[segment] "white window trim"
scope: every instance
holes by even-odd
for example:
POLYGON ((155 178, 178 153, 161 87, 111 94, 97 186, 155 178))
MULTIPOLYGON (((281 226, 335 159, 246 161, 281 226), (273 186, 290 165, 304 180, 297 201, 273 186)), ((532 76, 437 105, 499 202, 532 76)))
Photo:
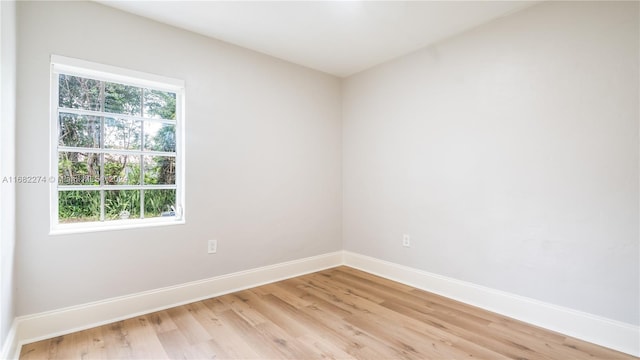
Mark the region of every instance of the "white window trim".
POLYGON ((118 67, 96 63, 78 59, 55 55, 51 55, 51 65, 50 74, 51 78, 50 119, 50 174, 49 179, 56 179, 50 183, 50 235, 104 231, 151 227, 156 226, 184 224, 186 216, 185 205, 185 177, 185 152, 184 139, 185 117, 184 106, 185 88, 184 81, 176 79, 118 67), (161 217, 151 218, 103 221, 68 224, 60 224, 58 220, 58 185, 57 181, 58 173, 58 73, 87 77, 98 80, 115 82, 123 84, 163 91, 176 92, 176 217, 165 218, 161 217))

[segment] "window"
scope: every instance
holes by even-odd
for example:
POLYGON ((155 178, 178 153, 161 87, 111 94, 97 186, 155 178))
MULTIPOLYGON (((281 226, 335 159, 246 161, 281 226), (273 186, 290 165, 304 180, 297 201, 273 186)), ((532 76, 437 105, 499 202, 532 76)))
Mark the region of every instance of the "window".
POLYGON ((51 186, 52 232, 82 231, 164 224, 184 223, 183 204, 183 123, 182 108, 184 87, 181 81, 58 56, 52 56, 52 127, 52 145, 51 168, 51 186))

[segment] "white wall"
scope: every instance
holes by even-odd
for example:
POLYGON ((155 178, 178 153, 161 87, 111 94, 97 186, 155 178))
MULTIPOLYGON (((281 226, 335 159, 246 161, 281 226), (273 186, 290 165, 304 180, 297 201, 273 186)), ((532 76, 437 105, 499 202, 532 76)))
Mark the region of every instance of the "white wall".
POLYGON ((49 147, 49 56, 56 54, 182 79, 186 81, 186 197, 187 225, 180 226, 60 236, 48 236, 48 188, 44 185, 19 186, 18 191, 17 230, 20 240, 17 247, 18 316, 186 282, 261 266, 335 251, 341 249, 341 108, 339 79, 244 49, 167 26, 90 2, 18 2, 18 86, 17 171, 21 174, 47 174, 49 147), (206 253, 206 239, 218 239, 218 253, 212 256, 206 253))
POLYGON ((15 185, 10 183, 2 183, 3 177, 15 175, 15 83, 16 56, 15 52, 16 44, 16 14, 14 1, 0 1, 0 349, 3 349, 8 334, 15 314, 14 297, 14 256, 15 234, 15 185))
POLYGON ((639 15, 637 2, 548 2, 496 21, 417 52, 348 78, 343 85, 343 235, 344 249, 366 255, 636 325, 639 324, 639 108, 639 15), (402 233, 411 234, 412 248, 401 247, 402 233))

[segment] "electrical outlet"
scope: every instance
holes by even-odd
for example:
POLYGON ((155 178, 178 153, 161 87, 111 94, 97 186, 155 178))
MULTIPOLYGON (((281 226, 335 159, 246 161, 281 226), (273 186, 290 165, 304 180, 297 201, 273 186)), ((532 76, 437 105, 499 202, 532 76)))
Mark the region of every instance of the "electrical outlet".
POLYGON ((216 253, 217 251, 217 240, 208 240, 208 253, 211 254, 216 253))
POLYGON ((403 246, 405 247, 409 247, 411 246, 410 241, 411 243, 410 235, 408 234, 403 234, 402 243, 403 246))

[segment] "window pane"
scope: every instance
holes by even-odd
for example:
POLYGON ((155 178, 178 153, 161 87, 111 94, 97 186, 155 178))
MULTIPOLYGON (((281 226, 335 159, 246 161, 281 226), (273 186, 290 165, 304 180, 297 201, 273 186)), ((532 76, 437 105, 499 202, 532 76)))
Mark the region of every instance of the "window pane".
POLYGON ((109 118, 105 118, 105 137, 104 144, 106 149, 117 149, 140 150, 141 144, 141 123, 137 121, 109 118))
POLYGON ((100 118, 93 116, 87 116, 64 113, 59 113, 59 145, 64 146, 77 147, 96 148, 100 148, 100 118))
POLYGON ((99 185, 100 179, 100 154, 94 153, 68 152, 60 152, 58 158, 58 181, 59 185, 99 185))
POLYGON ((138 87, 107 82, 105 84, 105 112, 141 116, 141 108, 142 104, 141 100, 142 94, 141 95, 142 89, 138 87))
POLYGON ((101 82, 100 81, 62 74, 59 77, 59 85, 58 90, 59 106, 62 107, 98 111, 101 109, 100 102, 101 82))
POLYGON ((171 92, 165 92, 156 90, 146 89, 144 91, 144 117, 151 118, 158 118, 170 120, 176 120, 176 94, 171 92))
MULTIPOLYGON (((182 91, 171 84, 158 85, 161 90, 146 88, 147 80, 159 81, 159 77, 142 75, 140 80, 133 79, 125 71, 121 72, 116 69, 114 74, 104 74, 103 80, 96 80, 94 70, 105 70, 101 65, 88 63, 86 68, 57 56, 52 57, 53 80, 51 91, 55 98, 51 104, 52 117, 50 127, 54 139, 51 148, 58 161, 58 188, 51 196, 58 206, 58 219, 60 224, 86 222, 84 228, 91 223, 107 222, 111 225, 120 225, 119 219, 132 219, 125 224, 134 226, 145 217, 160 220, 164 217, 175 217, 176 195, 181 194, 182 188, 176 176, 178 161, 177 135, 182 131, 181 116, 176 107, 183 95, 182 91), (59 74, 67 69, 77 75, 59 74), (126 76, 126 84, 119 83, 122 75, 126 76)), ((54 226, 56 214, 52 214, 54 226)))
POLYGON ((105 185, 140 185, 140 155, 112 154, 104 154, 105 163, 104 166, 105 177, 104 181, 105 185))
POLYGON ((144 175, 145 185, 150 184, 175 184, 175 157, 153 156, 144 156, 144 175))
POLYGON ((100 218, 100 191, 58 191, 58 215, 60 223, 72 223, 94 221, 98 221, 100 218))
POLYGON ((105 192, 105 220, 132 219, 140 218, 140 190, 110 190, 105 192))
POLYGON ((172 189, 159 189, 157 190, 144 190, 144 214, 145 218, 172 216, 175 216, 175 208, 176 190, 172 189))
POLYGON ((176 150, 176 144, 175 125, 150 121, 146 121, 144 124, 145 141, 144 150, 152 151, 175 152, 176 150))

